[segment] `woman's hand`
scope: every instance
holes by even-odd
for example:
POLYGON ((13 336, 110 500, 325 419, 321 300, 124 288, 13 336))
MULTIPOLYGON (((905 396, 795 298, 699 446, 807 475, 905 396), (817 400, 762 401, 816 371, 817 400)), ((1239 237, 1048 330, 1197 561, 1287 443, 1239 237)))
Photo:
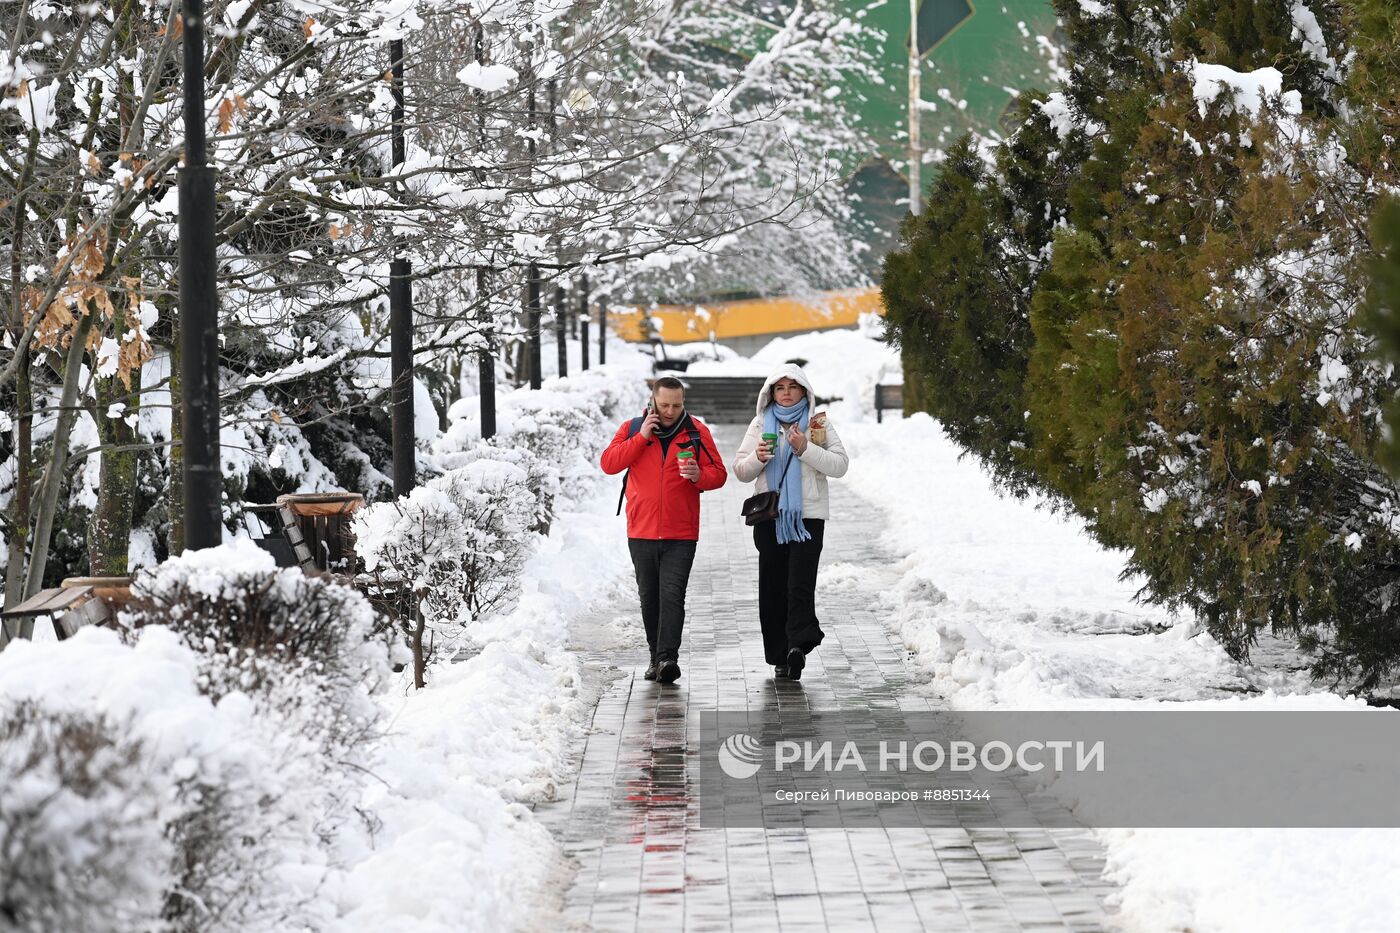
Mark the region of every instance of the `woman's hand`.
POLYGON ((765 464, 773 458, 774 454, 765 441, 760 437, 755 453, 760 462, 765 464))
POLYGON ((789 426, 787 432, 787 440, 789 444, 793 449, 796 455, 800 457, 804 452, 808 443, 807 437, 801 430, 799 425, 794 424, 789 426))

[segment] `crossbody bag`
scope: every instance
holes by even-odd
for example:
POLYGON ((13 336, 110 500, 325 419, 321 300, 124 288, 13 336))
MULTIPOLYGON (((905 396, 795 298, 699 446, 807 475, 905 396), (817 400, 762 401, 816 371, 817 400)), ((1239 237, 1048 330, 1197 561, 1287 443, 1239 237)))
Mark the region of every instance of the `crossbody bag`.
POLYGON ((744 500, 741 509, 741 515, 745 520, 747 525, 752 526, 765 521, 777 521, 781 491, 787 477, 794 451, 789 446, 788 457, 782 472, 778 489, 759 493, 744 500))

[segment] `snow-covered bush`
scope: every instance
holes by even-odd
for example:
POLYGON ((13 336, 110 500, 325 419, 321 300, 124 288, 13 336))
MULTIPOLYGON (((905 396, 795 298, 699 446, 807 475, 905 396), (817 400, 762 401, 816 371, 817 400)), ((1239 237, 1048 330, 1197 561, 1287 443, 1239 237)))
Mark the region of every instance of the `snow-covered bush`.
POLYGON ((132 587, 133 601, 120 618, 138 647, 149 639, 175 637, 191 655, 193 686, 220 710, 234 715, 246 731, 247 752, 233 759, 181 755, 172 770, 180 810, 165 831, 178 850, 163 915, 173 929, 190 931, 233 930, 275 927, 288 917, 308 918, 321 909, 286 874, 300 872, 313 879, 325 872, 330 840, 352 814, 362 780, 361 766, 371 738, 376 737, 380 710, 372 695, 388 680, 392 665, 392 637, 361 594, 329 577, 310 577, 298 569, 278 569, 270 555, 244 539, 222 547, 190 552, 137 575, 132 587))
POLYGON ((599 407, 610 426, 615 427, 614 423, 641 414, 649 395, 646 383, 633 372, 620 374, 603 369, 594 369, 565 377, 554 377, 544 382, 542 389, 583 395, 599 407))
POLYGON ((511 605, 519 592, 519 579, 535 537, 530 530, 536 519, 536 499, 529 489, 526 470, 507 461, 480 458, 423 484, 402 500, 374 504, 357 514, 354 524, 358 552, 370 573, 407 585, 420 596, 419 606, 427 625, 438 626, 469 621, 511 605))
POLYGON ((57 930, 122 931, 158 929, 162 895, 169 877, 172 847, 164 836, 161 808, 170 804, 165 783, 137 740, 103 717, 47 709, 32 700, 0 709, 0 928, 18 933, 46 933, 57 930))
POLYGON ((328 754, 343 754, 371 731, 379 710, 370 697, 391 675, 392 637, 361 593, 328 577, 312 577, 297 568, 278 568, 270 554, 243 539, 223 548, 191 551, 135 576, 131 603, 121 619, 131 629, 161 624, 175 631, 200 659, 200 690, 216 702, 235 690, 249 694, 260 708, 275 711, 318 740, 328 754))
POLYGON ((497 446, 526 448, 550 466, 560 478, 561 492, 568 499, 579 500, 587 496, 589 486, 599 473, 596 459, 617 425, 609 426, 602 410, 586 394, 544 389, 538 391, 513 393, 509 397, 509 419, 502 419, 501 431, 491 441, 497 446))
POLYGON ((479 440, 464 449, 440 449, 440 463, 445 470, 455 470, 481 460, 486 460, 511 464, 525 472, 527 488, 535 498, 534 519, 531 530, 544 535, 548 535, 554 512, 554 500, 560 489, 560 483, 555 472, 525 447, 503 447, 479 440))

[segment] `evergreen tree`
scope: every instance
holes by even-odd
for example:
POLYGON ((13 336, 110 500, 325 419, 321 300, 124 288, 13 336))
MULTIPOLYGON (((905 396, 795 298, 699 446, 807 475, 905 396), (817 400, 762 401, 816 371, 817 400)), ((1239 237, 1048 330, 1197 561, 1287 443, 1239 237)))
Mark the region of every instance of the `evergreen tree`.
MULTIPOLYGON (((990 463, 1011 489, 1037 488, 1074 507, 1104 544, 1126 549, 1150 599, 1194 611, 1233 656, 1244 658, 1259 630, 1297 633, 1318 674, 1373 685, 1400 662, 1400 609, 1389 596, 1400 582, 1400 492, 1377 462, 1380 405, 1394 396, 1395 379, 1371 354, 1372 340, 1359 321, 1372 250, 1365 225, 1377 192, 1393 185, 1395 14, 1383 3, 1357 3, 1344 30, 1342 9, 1331 3, 1158 2, 1143 4, 1057 4, 1069 38, 1070 78, 1063 91, 1027 100, 1023 128, 998 148, 991 172, 959 152, 932 193, 928 211, 906 226, 906 249, 886 262, 885 298, 908 365, 933 384, 930 408, 956 439, 990 463), (992 335, 1013 334, 999 355, 967 353, 992 335)), ((1394 334, 1386 282, 1384 265, 1370 299, 1378 332, 1394 334)), ((1376 241, 1400 255, 1400 220, 1392 232, 1382 218, 1376 241)))

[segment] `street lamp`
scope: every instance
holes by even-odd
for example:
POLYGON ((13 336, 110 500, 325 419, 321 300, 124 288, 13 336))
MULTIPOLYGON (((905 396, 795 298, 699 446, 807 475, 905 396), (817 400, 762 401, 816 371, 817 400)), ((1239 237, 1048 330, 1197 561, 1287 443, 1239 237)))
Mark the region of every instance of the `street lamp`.
POLYGON ((215 170, 207 165, 205 132, 203 0, 185 0, 183 7, 185 162, 178 172, 179 282, 179 309, 185 546, 192 550, 219 546, 222 535, 222 482, 219 437, 219 379, 218 300, 216 284, 215 170))
MULTIPOLYGON (((390 265, 391 415, 394 491, 396 496, 405 496, 414 488, 416 477, 412 327, 412 286, 410 261, 397 254, 402 242, 395 236, 396 254, 390 265)), ((393 103, 391 135, 392 159, 395 168, 405 163, 405 146, 403 134, 404 104, 403 81, 403 40, 390 40, 393 103)), ((402 182, 395 181, 395 191, 402 193, 402 182)))

